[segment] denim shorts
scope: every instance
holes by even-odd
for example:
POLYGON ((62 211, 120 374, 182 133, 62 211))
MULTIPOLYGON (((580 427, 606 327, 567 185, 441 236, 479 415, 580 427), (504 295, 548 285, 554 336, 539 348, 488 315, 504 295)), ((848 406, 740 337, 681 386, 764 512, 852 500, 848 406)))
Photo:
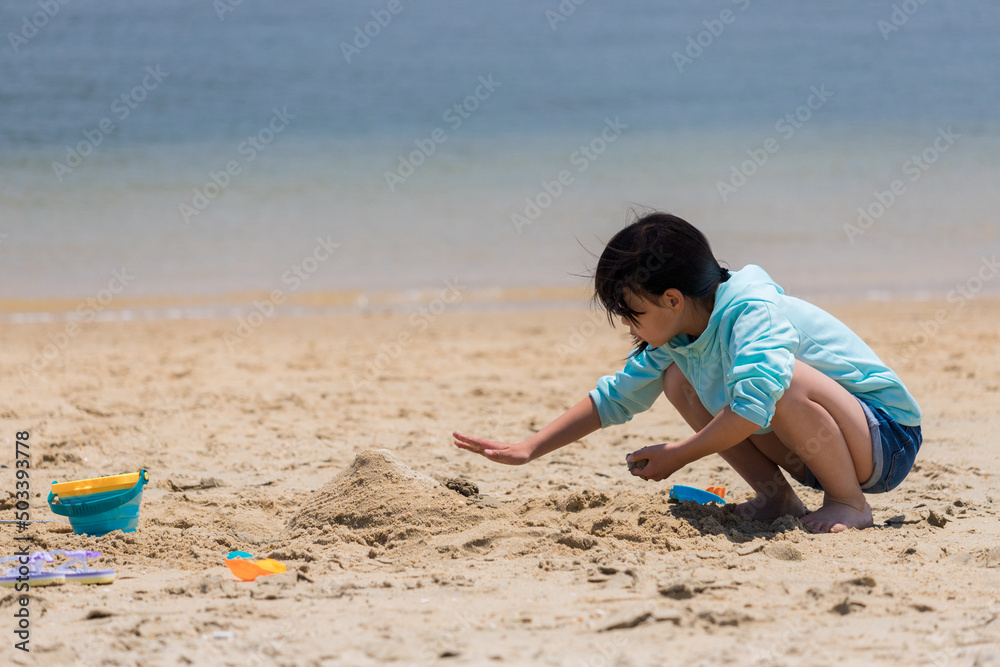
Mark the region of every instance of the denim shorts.
MULTIPOLYGON (((894 420, 881 408, 872 405, 857 397, 867 417, 873 445, 873 471, 871 476, 860 488, 866 493, 880 493, 887 492, 897 487, 907 475, 911 469, 922 442, 921 426, 912 427, 901 425, 894 420)), ((806 478, 802 483, 811 488, 822 490, 821 485, 811 471, 806 468, 806 478)))

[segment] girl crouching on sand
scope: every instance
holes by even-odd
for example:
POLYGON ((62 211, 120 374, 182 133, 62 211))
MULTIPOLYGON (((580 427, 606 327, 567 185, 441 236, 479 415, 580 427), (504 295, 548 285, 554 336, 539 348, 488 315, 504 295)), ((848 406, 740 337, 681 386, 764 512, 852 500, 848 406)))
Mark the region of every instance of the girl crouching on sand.
POLYGON ((745 517, 767 520, 791 513, 813 530, 833 532, 873 525, 872 513, 864 494, 893 490, 909 472, 921 443, 920 409, 897 375, 847 326, 818 307, 788 295, 759 267, 750 264, 737 272, 721 268, 701 231, 676 216, 653 212, 617 233, 602 253, 595 274, 595 294, 613 324, 616 315, 635 338, 636 347, 621 372, 601 378, 590 395, 533 436, 519 443, 494 442, 454 432, 455 445, 502 464, 525 464, 604 427, 629 421, 635 414, 649 409, 662 392, 696 432, 684 441, 649 446, 627 455, 634 476, 659 482, 695 460, 718 452, 755 491, 755 498, 736 507, 745 517), (823 506, 809 513, 782 473, 782 469, 798 482, 824 492, 823 506))

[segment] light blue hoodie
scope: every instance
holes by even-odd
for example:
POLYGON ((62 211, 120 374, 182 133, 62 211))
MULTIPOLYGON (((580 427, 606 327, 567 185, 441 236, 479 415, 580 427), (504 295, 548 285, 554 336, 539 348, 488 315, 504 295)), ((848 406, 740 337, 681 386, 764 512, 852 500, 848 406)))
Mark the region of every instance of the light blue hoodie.
POLYGON ((884 410, 901 425, 919 426, 921 410, 898 376, 883 363, 868 345, 844 324, 817 306, 787 295, 760 266, 749 265, 736 272, 717 288, 715 305, 705 331, 693 341, 686 335, 678 336, 659 348, 648 348, 629 360, 621 372, 601 378, 590 394, 598 410, 603 427, 626 422, 635 414, 647 410, 663 392, 662 375, 671 363, 676 363, 710 413, 715 415, 729 405, 735 413, 762 427, 758 433, 768 432, 776 404, 790 384, 795 361, 799 359, 838 382, 851 393, 884 410))

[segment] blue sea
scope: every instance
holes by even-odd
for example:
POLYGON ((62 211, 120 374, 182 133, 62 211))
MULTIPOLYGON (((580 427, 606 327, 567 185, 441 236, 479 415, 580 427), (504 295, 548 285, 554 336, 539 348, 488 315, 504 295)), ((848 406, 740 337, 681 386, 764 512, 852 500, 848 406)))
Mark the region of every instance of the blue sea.
POLYGON ((338 2, 5 0, 0 15, 0 300, 80 300, 102 292, 119 276, 120 293, 136 298, 239 299, 261 293, 378 295, 442 289, 448 283, 499 295, 523 288, 585 288, 595 252, 637 210, 668 209, 701 227, 727 265, 762 264, 790 293, 829 298, 906 298, 943 295, 959 286, 976 293, 1000 292, 995 260, 1000 235, 1000 2, 927 0, 791 3, 772 0, 717 0, 702 2, 563 0, 338 2))

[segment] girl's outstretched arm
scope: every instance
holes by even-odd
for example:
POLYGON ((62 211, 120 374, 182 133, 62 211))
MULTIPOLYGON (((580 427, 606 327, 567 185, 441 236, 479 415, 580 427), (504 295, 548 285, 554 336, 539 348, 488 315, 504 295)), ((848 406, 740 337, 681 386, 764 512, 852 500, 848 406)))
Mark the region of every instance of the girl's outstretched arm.
POLYGON ((521 465, 580 439, 601 428, 601 419, 593 400, 588 396, 541 430, 525 440, 518 443, 509 443, 497 442, 453 432, 454 444, 459 448, 482 455, 491 460, 510 465, 521 465))

